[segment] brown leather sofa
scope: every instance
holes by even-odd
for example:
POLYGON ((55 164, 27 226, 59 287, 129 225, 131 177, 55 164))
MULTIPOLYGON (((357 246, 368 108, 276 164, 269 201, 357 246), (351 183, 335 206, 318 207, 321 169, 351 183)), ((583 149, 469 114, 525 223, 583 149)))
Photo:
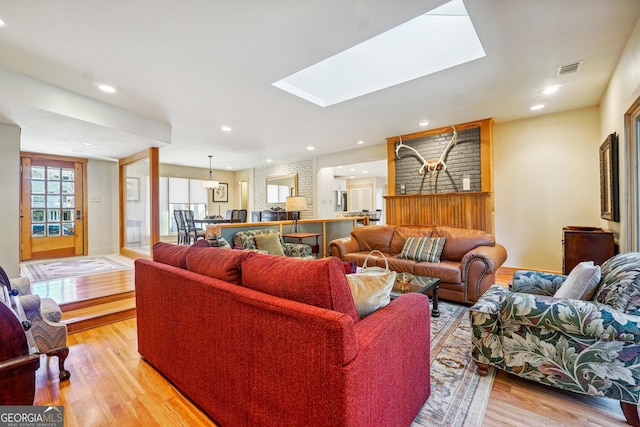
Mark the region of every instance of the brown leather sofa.
MULTIPOLYGON (((495 243, 494 236, 483 231, 443 226, 404 226, 383 225, 356 228, 351 232, 351 236, 334 240, 329 243, 330 254, 344 261, 357 261, 359 266, 362 266, 365 258, 372 250, 378 250, 384 253, 391 269, 398 272, 407 272, 417 275, 441 278, 441 282, 438 296, 443 299, 470 304, 477 302, 480 297, 495 281, 496 272, 507 258, 507 252, 503 246, 495 243), (445 243, 439 263, 423 262, 397 258, 401 252, 408 237, 446 237, 445 243)), ((374 253, 368 262, 368 266, 374 265, 373 258, 376 266, 385 267, 385 261, 374 253)))

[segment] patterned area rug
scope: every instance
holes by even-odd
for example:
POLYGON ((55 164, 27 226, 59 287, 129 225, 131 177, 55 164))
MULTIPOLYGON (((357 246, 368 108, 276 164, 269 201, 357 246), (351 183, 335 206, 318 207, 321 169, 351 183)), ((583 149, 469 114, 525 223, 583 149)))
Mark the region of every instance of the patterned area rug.
POLYGON ((98 256, 96 257, 81 257, 64 259, 52 261, 23 263, 21 266, 21 276, 27 277, 33 282, 81 276, 112 271, 124 270, 133 268, 133 266, 106 256, 98 256))
POLYGON ((432 427, 437 426, 458 426, 473 427, 481 425, 495 375, 495 368, 490 368, 488 376, 482 377, 477 374, 477 368, 471 357, 471 331, 468 307, 440 301, 439 308, 441 314, 439 318, 431 318, 431 395, 413 422, 412 426, 432 427))

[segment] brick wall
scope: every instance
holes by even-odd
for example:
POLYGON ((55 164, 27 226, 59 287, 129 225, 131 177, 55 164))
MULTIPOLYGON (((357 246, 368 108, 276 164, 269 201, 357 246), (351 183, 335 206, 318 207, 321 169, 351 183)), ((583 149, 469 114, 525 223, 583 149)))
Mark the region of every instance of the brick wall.
MULTIPOLYGON (((449 152, 445 160, 447 169, 436 172, 435 179, 431 179, 431 173, 428 172, 421 176, 417 174, 423 162, 410 150, 404 148, 399 151, 400 160, 397 156, 395 162, 395 170, 396 194, 425 194, 459 192, 463 191, 462 182, 464 174, 470 177, 470 191, 481 191, 481 168, 480 127, 458 132, 457 143, 449 152), (403 184, 405 192, 401 191, 403 184)), ((404 144, 415 149, 428 161, 434 161, 440 158, 442 153, 453 136, 453 132, 449 132, 404 142, 404 144)))
POLYGON ((259 211, 271 208, 277 206, 284 208, 284 204, 267 204, 266 182, 266 178, 279 175, 298 173, 298 195, 306 197, 307 210, 300 213, 300 219, 309 219, 315 217, 315 203, 314 199, 315 177, 315 172, 314 161, 310 159, 286 163, 267 167, 257 168, 254 171, 255 186, 254 199, 255 210, 259 211))

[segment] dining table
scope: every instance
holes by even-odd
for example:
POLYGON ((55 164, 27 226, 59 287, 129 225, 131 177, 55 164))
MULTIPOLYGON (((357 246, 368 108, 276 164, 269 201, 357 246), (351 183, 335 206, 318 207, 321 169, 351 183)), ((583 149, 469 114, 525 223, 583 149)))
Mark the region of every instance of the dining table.
POLYGON ((194 219, 194 222, 198 224, 213 224, 228 223, 232 223, 232 219, 216 218, 204 218, 202 219, 194 219))

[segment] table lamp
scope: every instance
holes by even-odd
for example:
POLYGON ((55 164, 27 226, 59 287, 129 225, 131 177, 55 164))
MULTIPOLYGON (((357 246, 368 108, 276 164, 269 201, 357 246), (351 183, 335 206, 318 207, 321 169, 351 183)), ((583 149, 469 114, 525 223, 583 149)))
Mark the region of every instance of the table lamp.
POLYGON ((293 212, 294 224, 294 232, 297 233, 298 231, 298 223, 299 215, 300 211, 307 210, 306 202, 306 198, 303 196, 291 196, 286 198, 285 205, 285 210, 293 212))

